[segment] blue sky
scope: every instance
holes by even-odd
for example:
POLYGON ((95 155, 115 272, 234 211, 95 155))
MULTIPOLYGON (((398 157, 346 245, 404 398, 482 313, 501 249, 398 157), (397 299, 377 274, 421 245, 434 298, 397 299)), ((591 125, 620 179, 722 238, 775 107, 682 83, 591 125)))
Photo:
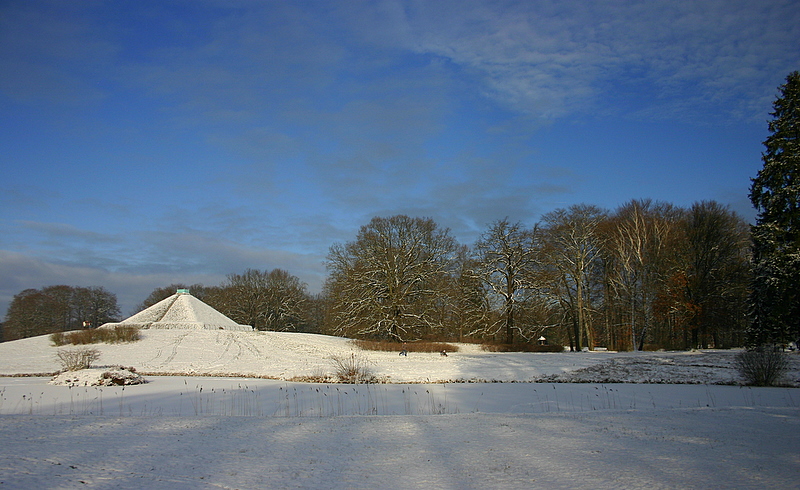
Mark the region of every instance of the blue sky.
POLYGON ((374 216, 408 215, 430 217, 468 246, 493 221, 507 217, 532 226, 545 212, 583 202, 612 210, 633 198, 649 198, 686 206, 701 200, 718 200, 752 221, 747 187, 758 170, 772 102, 787 74, 800 68, 800 8, 796 1, 419 1, 3 1, 0 5, 0 316, 16 292, 48 285, 102 286, 117 295, 125 316, 155 288, 178 282, 214 285, 248 268, 289 270, 317 293, 325 276, 324 259, 332 243, 349 241, 374 216))

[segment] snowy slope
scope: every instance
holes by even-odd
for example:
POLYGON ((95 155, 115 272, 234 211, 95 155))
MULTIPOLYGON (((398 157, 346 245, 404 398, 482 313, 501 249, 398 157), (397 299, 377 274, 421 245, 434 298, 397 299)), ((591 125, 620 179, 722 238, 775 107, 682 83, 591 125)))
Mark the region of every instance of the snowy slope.
MULTIPOLYGON (((330 373, 332 356, 358 355, 367 362, 376 375, 392 382, 430 382, 481 379, 510 381, 515 380, 529 380, 535 377, 588 366, 608 357, 608 353, 570 356, 566 368, 561 354, 498 354, 482 352, 476 345, 462 345, 460 352, 443 357, 438 354, 411 353, 407 358, 395 352, 361 351, 345 338, 300 333, 181 330, 141 330, 141 341, 127 344, 96 344, 92 346, 103 353, 97 364, 133 366, 140 372, 154 374, 232 375, 286 379, 330 373)), ((54 372, 61 367, 56 358, 57 347, 52 346, 47 335, 28 339, 0 344, 0 375, 54 372)), ((61 349, 70 349, 79 347, 65 346, 61 349)))
MULTIPOLYGON (((345 338, 299 333, 225 331, 221 330, 141 330, 142 341, 126 344, 96 344, 92 346, 102 352, 97 364, 131 366, 141 373, 152 374, 225 375, 291 380, 299 377, 332 374, 332 357, 358 355, 382 381, 398 383, 425 382, 504 381, 545 381, 690 383, 735 384, 739 379, 732 365, 735 351, 644 353, 583 352, 579 353, 492 353, 481 351, 477 345, 461 344, 459 352, 443 357, 437 354, 411 353, 407 358, 392 352, 361 351, 345 338)), ((61 369, 55 355, 60 348, 52 346, 47 335, 0 344, 0 375, 51 373, 61 369)), ((794 355, 794 367, 789 381, 796 383, 800 380, 800 364, 794 355)))

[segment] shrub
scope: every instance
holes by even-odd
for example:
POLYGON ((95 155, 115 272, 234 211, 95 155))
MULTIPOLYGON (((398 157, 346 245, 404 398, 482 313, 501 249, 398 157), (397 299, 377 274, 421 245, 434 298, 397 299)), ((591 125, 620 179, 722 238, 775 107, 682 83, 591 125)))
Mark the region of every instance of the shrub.
POLYGON ((560 345, 549 345, 529 344, 482 344, 481 349, 488 352, 563 352, 564 347, 560 345))
POLYGON ((69 332, 57 332, 50 335, 50 338, 54 345, 59 346, 68 344, 81 345, 99 343, 112 343, 133 342, 140 339, 139 327, 120 325, 110 329, 104 328, 80 330, 69 332))
POLYGON ((66 344, 67 342, 65 338, 65 334, 62 332, 55 332, 50 335, 50 339, 54 346, 62 346, 66 344))
POLYGON ((755 349, 743 351, 738 354, 735 359, 735 365, 746 384, 756 386, 773 386, 780 382, 783 377, 789 369, 789 360, 786 354, 777 348, 770 346, 763 346, 755 349))
POLYGON ((319 369, 308 375, 301 375, 292 377, 287 380, 293 382, 314 383, 335 383, 337 380, 330 375, 319 369))
POLYGON ((92 329, 85 330, 79 330, 67 333, 65 337, 68 343, 75 345, 82 345, 100 342, 104 334, 92 329))
MULTIPOLYGON (((451 352, 459 352, 459 347, 452 344, 441 342, 419 341, 406 343, 406 350, 410 352, 437 353, 444 351, 451 352)), ((391 352, 400 352, 403 348, 403 343, 392 341, 353 340, 352 342, 358 347, 364 350, 391 352)))
POLYGON ((355 354, 348 356, 332 356, 332 361, 334 369, 334 375, 338 378, 339 382, 356 384, 363 383, 372 383, 376 381, 376 377, 372 373, 367 360, 355 354))
POLYGON ((138 327, 130 326, 120 325, 108 330, 111 332, 110 339, 106 342, 113 343, 121 343, 134 342, 140 340, 140 331, 138 327))
POLYGON ((67 371, 75 371, 91 367, 91 363, 99 359, 100 357, 100 353, 97 349, 87 348, 81 348, 72 350, 62 349, 58 350, 57 356, 62 365, 63 369, 67 371))

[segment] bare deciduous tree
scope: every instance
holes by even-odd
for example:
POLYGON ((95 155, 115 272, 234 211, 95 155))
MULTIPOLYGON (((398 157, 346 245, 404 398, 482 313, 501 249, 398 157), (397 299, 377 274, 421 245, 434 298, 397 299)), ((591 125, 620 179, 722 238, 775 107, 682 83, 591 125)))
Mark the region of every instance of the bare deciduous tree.
POLYGON ((469 253, 468 247, 464 246, 461 250, 458 262, 460 268, 454 280, 453 287, 449 290, 450 301, 447 305, 449 311, 447 312, 449 323, 448 328, 449 338, 453 340, 464 341, 466 337, 486 334, 486 326, 496 322, 492 314, 489 299, 482 278, 479 273, 478 262, 473 258, 468 257, 469 253))
POLYGON ((686 277, 686 296, 696 307, 696 312, 689 325, 692 335, 692 348, 707 347, 710 340, 717 348, 725 345, 723 334, 737 324, 743 330, 746 316, 744 308, 747 295, 746 286, 750 272, 748 255, 749 237, 747 224, 734 212, 714 201, 703 201, 692 205, 682 222, 684 230, 684 245, 681 249, 681 265, 686 277))
POLYGON ((555 299, 566 309, 573 328, 574 347, 579 350, 584 346, 594 348, 594 335, 590 316, 591 308, 591 275, 600 255, 601 246, 598 228, 608 215, 596 206, 584 205, 574 205, 567 209, 558 209, 543 216, 543 233, 546 244, 546 260, 555 273, 556 282, 550 290, 554 293, 555 299))
POLYGON ((536 230, 528 230, 520 223, 510 224, 507 218, 493 223, 477 242, 475 248, 476 273, 488 289, 490 299, 494 301, 500 313, 495 321, 486 324, 474 333, 494 335, 503 331, 506 343, 513 344, 515 331, 526 338, 526 326, 517 324, 517 313, 522 304, 520 300, 533 286, 532 278, 537 261, 536 230))
POLYGON ((628 311, 626 324, 629 330, 632 349, 642 349, 653 322, 653 311, 654 303, 670 274, 676 251, 672 246, 676 242, 681 210, 669 204, 654 202, 650 200, 633 200, 618 208, 606 230, 604 244, 604 258, 611 266, 606 268, 611 286, 614 290, 619 307, 628 311))
POLYGON ((287 331, 303 330, 307 319, 307 300, 306 285, 285 270, 277 269, 268 272, 249 268, 242 274, 229 274, 225 283, 217 290, 209 294, 208 302, 235 321, 253 326, 256 330, 287 331))
POLYGON ((399 215, 388 218, 374 217, 369 224, 361 228, 355 241, 344 244, 336 244, 331 247, 327 262, 330 275, 326 285, 326 294, 330 302, 329 323, 333 333, 354 336, 365 336, 403 340, 418 338, 425 333, 442 327, 441 302, 447 300, 447 289, 455 272, 458 246, 447 229, 439 229, 433 220, 399 215))

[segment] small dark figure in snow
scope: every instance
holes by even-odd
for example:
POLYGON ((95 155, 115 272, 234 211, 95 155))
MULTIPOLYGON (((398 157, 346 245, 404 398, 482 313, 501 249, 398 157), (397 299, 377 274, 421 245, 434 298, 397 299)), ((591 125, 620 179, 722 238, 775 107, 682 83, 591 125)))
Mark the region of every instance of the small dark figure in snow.
POLYGON ((406 356, 407 358, 408 352, 406 343, 403 343, 402 349, 399 354, 401 356, 406 356))
POLYGON ((448 355, 446 351, 444 350, 442 350, 440 354, 440 356, 445 357, 449 356, 448 355))

